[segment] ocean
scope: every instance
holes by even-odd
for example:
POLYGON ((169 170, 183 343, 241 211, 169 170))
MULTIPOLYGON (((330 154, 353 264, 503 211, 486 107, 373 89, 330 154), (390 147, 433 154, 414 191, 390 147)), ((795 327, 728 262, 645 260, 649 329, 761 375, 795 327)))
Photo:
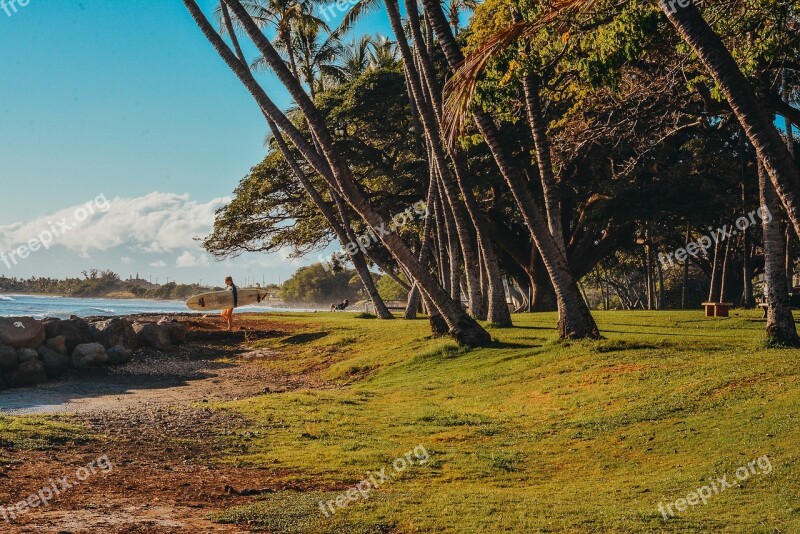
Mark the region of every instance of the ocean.
MULTIPOLYGON (((0 294, 0 317, 28 316, 40 319, 51 317, 66 319, 73 315, 81 317, 96 316, 116 316, 147 313, 162 313, 166 315, 174 313, 193 313, 180 301, 167 301, 132 299, 104 299, 60 297, 32 295, 8 295, 0 294)), ((240 312, 269 311, 306 311, 296 309, 272 308, 264 306, 246 306, 236 309, 240 312)))

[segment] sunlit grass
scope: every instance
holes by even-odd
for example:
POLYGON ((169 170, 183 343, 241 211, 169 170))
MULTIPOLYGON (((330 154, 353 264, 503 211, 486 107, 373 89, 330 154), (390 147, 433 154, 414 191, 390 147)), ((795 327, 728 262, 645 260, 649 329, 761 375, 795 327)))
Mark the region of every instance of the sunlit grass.
POLYGON ((321 490, 273 495, 256 504, 220 516, 275 532, 344 532, 709 531, 788 532, 800 529, 800 481, 797 466, 800 457, 798 349, 765 349, 759 312, 734 312, 730 319, 705 319, 700 310, 685 312, 600 312, 595 315, 606 339, 598 342, 559 343, 555 338, 555 314, 515 315, 516 328, 491 328, 496 345, 478 350, 459 349, 448 338, 430 339, 427 321, 371 321, 344 314, 316 314, 280 316, 282 322, 295 322, 301 330, 290 337, 263 342, 281 353, 278 364, 290 372, 323 367, 322 377, 339 387, 262 396, 218 406, 244 414, 251 423, 232 438, 222 461, 267 468, 281 467, 321 490), (364 472, 390 466, 393 459, 421 443, 431 453, 431 461, 379 489, 371 499, 355 502, 328 519, 316 507, 321 494, 332 487, 346 489, 364 478, 364 472), (775 470, 769 475, 759 475, 665 522, 657 505, 683 497, 712 476, 726 474, 767 453, 775 470), (291 519, 302 509, 303 521, 291 519))
MULTIPOLYGON (((78 425, 67 422, 62 418, 47 416, 0 416, 0 453, 4 450, 47 450, 60 445, 85 442, 90 438, 84 429, 78 425)), ((4 463, 1 459, 0 463, 4 463)))

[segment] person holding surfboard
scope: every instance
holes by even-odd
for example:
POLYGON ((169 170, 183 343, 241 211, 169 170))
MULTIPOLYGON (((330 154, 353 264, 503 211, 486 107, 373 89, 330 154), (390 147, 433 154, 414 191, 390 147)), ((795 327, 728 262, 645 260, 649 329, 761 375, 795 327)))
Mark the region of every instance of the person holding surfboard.
POLYGON ((233 292, 233 307, 229 308, 223 309, 221 314, 223 318, 227 320, 227 330, 232 332, 233 324, 233 316, 234 308, 238 306, 238 289, 234 283, 232 277, 228 276, 225 280, 226 289, 233 292))

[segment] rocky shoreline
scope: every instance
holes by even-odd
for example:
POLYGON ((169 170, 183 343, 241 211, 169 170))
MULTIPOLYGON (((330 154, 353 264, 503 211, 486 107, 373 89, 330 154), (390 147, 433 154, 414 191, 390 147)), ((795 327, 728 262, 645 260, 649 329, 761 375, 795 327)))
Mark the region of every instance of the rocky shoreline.
POLYGON ((28 387, 59 379, 69 368, 78 369, 122 365, 132 360, 135 351, 140 347, 163 351, 168 351, 186 340, 188 328, 174 317, 168 317, 158 314, 144 314, 130 317, 91 317, 83 319, 75 316, 65 320, 51 318, 40 320, 29 317, 0 318, 0 390, 11 388, 28 387))

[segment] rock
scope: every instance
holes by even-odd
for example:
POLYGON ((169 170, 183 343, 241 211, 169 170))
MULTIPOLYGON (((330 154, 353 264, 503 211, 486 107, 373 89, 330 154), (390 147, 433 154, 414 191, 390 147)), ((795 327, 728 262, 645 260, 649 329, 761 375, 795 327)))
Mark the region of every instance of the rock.
POLYGON ((58 378, 69 368, 69 358, 65 355, 51 349, 46 346, 43 346, 38 349, 38 354, 42 362, 48 378, 53 379, 58 378))
POLYGON ((78 345, 91 342, 88 323, 79 318, 72 318, 68 320, 59 320, 47 321, 45 327, 47 340, 60 336, 64 336, 68 355, 72 352, 78 345))
POLYGON ((137 336, 129 320, 121 318, 114 318, 104 321, 91 323, 89 326, 89 331, 92 341, 100 343, 107 349, 117 345, 121 345, 132 350, 136 349, 138 345, 137 340, 137 336))
POLYGON ((186 326, 176 321, 172 322, 160 323, 160 325, 165 327, 168 329, 170 340, 173 345, 179 345, 183 343, 186 339, 187 335, 187 330, 186 326))
POLYGON ((34 361, 38 359, 38 354, 36 350, 27 348, 23 349, 18 349, 16 352, 17 359, 19 363, 30 361, 34 361))
POLYGON ((37 385, 47 381, 47 376, 42 362, 37 359, 32 361, 26 361, 20 364, 17 369, 6 374, 6 379, 10 387, 25 387, 37 385))
POLYGON ((16 348, 30 348, 35 349, 43 343, 45 339, 45 330, 41 322, 29 317, 13 317, 9 318, 0 318, 0 344, 7 345, 16 348))
POLYGON ((46 342, 46 347, 53 351, 65 356, 68 356, 69 354, 66 343, 66 336, 60 335, 49 339, 46 342))
POLYGON ((0 345, 0 371, 8 371, 16 369, 18 362, 16 351, 11 347, 4 345, 0 345))
POLYGON ((134 351, 123 345, 115 345, 107 350, 109 363, 113 365, 121 365, 130 361, 133 357, 134 351))
POLYGON ((162 351, 171 349, 171 339, 169 330, 166 326, 153 323, 142 323, 137 322, 132 326, 137 335, 138 341, 140 345, 162 351))
POLYGON ((71 359, 73 367, 82 368, 97 366, 101 366, 109 362, 109 357, 104 347, 99 343, 86 343, 76 346, 72 353, 71 359))

